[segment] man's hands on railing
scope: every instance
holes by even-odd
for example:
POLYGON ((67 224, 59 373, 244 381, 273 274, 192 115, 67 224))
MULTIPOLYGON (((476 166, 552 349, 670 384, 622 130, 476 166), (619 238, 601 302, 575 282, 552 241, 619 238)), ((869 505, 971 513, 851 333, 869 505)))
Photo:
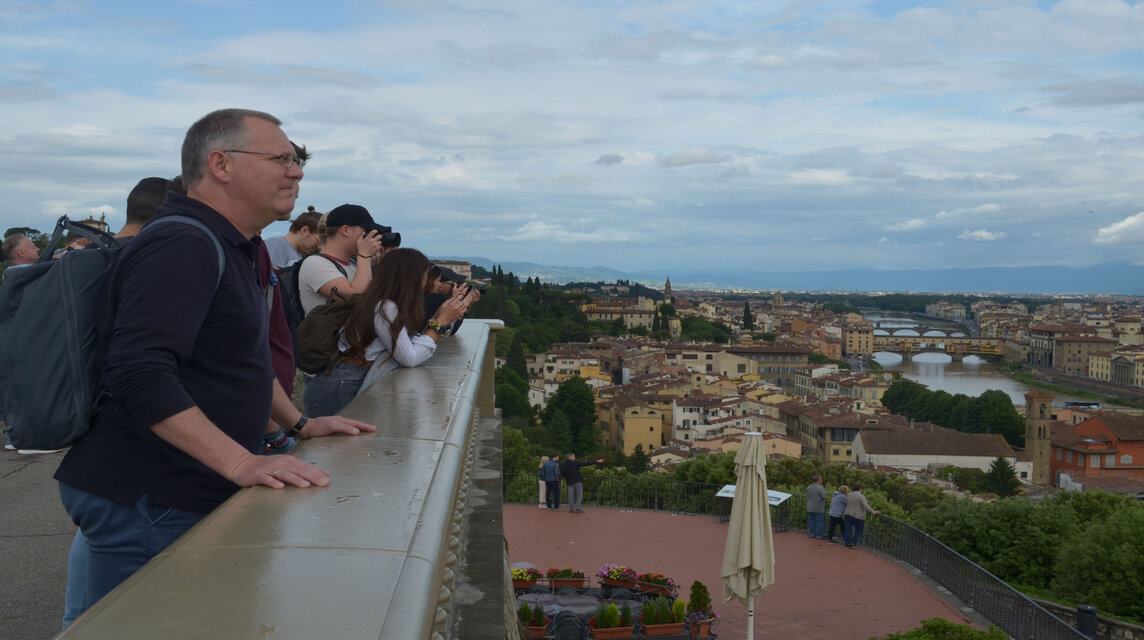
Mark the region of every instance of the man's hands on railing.
POLYGON ((288 485, 304 488, 312 486, 326 487, 330 484, 329 474, 315 465, 303 461, 293 456, 283 455, 261 456, 249 453, 234 466, 229 476, 229 480, 242 487, 261 485, 281 490, 288 485))
POLYGON ((308 420, 299 435, 304 439, 327 436, 337 434, 357 435, 363 432, 376 432, 376 426, 339 416, 312 417, 308 420))

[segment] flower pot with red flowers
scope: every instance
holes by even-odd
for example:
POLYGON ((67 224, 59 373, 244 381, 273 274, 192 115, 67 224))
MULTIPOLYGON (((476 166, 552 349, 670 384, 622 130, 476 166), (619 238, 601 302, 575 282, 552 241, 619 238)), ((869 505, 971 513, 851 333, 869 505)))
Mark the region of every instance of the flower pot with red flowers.
POLYGON ((510 570, 513 582, 513 587, 518 590, 530 588, 535 585, 541 576, 539 570, 534 567, 529 567, 520 569, 514 568, 510 570))
POLYGON ((583 572, 569 568, 551 568, 546 572, 546 576, 552 589, 558 589, 562 587, 587 588, 587 581, 583 572))
POLYGON ((637 572, 629 567, 610 563, 604 565, 598 570, 597 575, 601 585, 618 588, 624 588, 633 589, 637 588, 637 572))
POLYGON ((655 601, 643 603, 641 622, 644 636, 652 636, 683 634, 686 622, 684 603, 682 600, 676 600, 677 606, 673 606, 666 596, 660 596, 655 601))
POLYGON ((639 590, 646 593, 666 596, 674 594, 676 586, 672 579, 660 573, 644 573, 637 576, 639 590))
POLYGON ((592 638, 598 639, 607 638, 629 638, 634 636, 634 626, 631 620, 630 606, 626 602, 621 610, 613 603, 606 604, 602 602, 597 606, 596 614, 589 622, 592 638))

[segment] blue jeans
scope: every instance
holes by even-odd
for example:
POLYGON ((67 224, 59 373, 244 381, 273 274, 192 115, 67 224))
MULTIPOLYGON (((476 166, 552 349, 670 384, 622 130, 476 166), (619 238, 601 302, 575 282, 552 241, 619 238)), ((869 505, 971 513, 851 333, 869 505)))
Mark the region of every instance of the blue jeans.
POLYGON ((60 483, 60 495, 64 506, 73 521, 80 529, 69 555, 69 584, 65 597, 73 600, 65 603, 65 616, 78 616, 134 573, 208 514, 147 505, 146 495, 132 505, 122 505, 60 483), (79 572, 73 586, 72 570, 79 572))
POLYGON ((857 546, 864 532, 865 520, 849 515, 845 516, 846 525, 844 532, 844 540, 847 545, 857 546))
POLYGON ((546 503, 549 509, 559 509, 560 505, 560 487, 559 480, 555 481, 546 481, 546 503))
POLYGON ((89 558, 86 539, 81 530, 77 530, 68 555, 67 578, 65 594, 65 605, 61 628, 66 628, 90 606, 86 597, 88 571, 87 566, 89 558))
POLYGON ((807 512, 808 530, 808 535, 812 538, 825 538, 824 530, 825 520, 824 518, 825 514, 821 512, 807 512))
POLYGON ((353 400, 361 387, 369 368, 342 361, 338 361, 329 374, 319 373, 307 382, 303 396, 303 401, 308 417, 330 416, 335 415, 353 400))

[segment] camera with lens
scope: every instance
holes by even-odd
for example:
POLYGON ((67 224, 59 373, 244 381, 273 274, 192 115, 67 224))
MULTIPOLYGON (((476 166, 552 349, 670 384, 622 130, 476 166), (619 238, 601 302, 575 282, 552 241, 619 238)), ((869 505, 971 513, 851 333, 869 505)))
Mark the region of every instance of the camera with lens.
POLYGON ((401 234, 398 232, 393 232, 392 227, 383 225, 378 225, 378 229, 381 241, 383 247, 387 248, 396 248, 400 246, 401 242, 401 234))
POLYGON ((470 281, 465 283, 470 289, 478 291, 480 294, 484 295, 489 285, 470 281))

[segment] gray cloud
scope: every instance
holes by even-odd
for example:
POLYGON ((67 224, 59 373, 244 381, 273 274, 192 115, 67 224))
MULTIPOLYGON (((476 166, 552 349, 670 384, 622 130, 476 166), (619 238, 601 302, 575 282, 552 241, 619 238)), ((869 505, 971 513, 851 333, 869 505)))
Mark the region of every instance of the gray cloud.
POLYGON ((659 165, 665 167, 678 167, 701 164, 711 164, 728 162, 734 159, 728 155, 720 155, 715 153, 708 148, 700 146, 701 147, 691 147, 679 152, 664 155, 659 158, 659 165))
POLYGON ((1052 102, 1057 105, 1073 107, 1087 107, 1114 106, 1144 103, 1144 84, 1128 84, 1114 80, 1065 84, 1047 87, 1045 91, 1057 96, 1052 102))
POLYGON ((610 166, 621 164, 624 160, 622 156, 615 154, 600 155, 594 163, 599 165, 610 166))

